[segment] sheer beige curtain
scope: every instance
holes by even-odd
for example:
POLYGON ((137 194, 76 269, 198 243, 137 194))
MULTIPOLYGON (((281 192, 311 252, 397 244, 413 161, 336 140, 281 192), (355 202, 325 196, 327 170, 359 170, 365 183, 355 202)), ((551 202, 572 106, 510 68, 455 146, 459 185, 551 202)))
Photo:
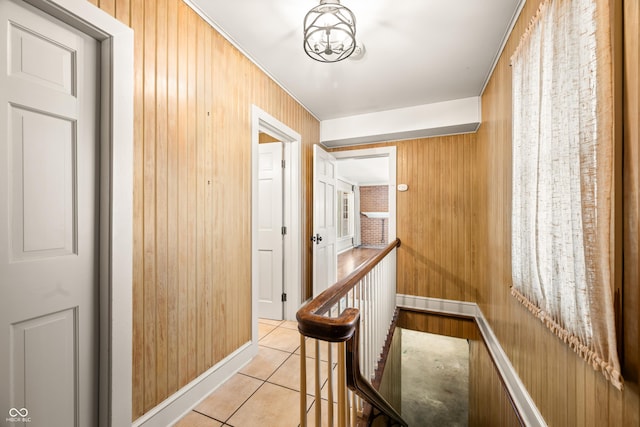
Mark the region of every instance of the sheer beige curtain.
POLYGON ((544 2, 512 57, 513 91, 512 294, 574 350, 617 387, 623 388, 616 346, 614 313, 611 286, 612 197, 613 117, 611 49, 608 0, 553 0, 544 2))

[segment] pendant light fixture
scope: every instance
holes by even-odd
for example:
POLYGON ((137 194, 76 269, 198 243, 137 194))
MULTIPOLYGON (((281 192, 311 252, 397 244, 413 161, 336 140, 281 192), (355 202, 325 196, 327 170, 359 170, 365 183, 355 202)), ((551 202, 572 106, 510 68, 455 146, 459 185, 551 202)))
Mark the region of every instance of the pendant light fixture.
POLYGON ((339 0, 320 0, 320 4, 309 11, 304 18, 304 50, 312 59, 322 62, 336 62, 347 58, 353 53, 356 47, 355 34, 355 17, 352 11, 346 7, 341 5, 339 0))

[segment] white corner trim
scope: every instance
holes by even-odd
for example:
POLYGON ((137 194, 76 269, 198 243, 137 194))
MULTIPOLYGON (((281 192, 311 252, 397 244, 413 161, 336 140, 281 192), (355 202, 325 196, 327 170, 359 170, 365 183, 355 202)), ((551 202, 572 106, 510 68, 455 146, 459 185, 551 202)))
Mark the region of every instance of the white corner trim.
POLYGON ((184 3, 206 22, 244 56, 255 65, 268 77, 272 80, 283 90, 319 122, 320 120, 309 108, 276 78, 273 74, 268 71, 252 56, 229 34, 204 10, 192 0, 183 0, 184 3))
POLYGON ((396 307, 412 310, 417 310, 440 314, 460 316, 474 319, 489 353, 513 403, 520 415, 522 420, 526 426, 547 426, 545 421, 500 344, 496 336, 477 303, 397 294, 396 299, 396 307))
POLYGON ((521 12, 525 6, 526 0, 519 0, 519 4, 515 8, 509 24, 506 29, 500 46, 495 55, 491 66, 489 69, 484 81, 480 95, 481 96, 483 95, 490 80, 493 74, 510 36, 515 25, 516 24, 521 12))
POLYGON ((241 347, 168 398, 136 420, 131 426, 136 427, 165 427, 175 423, 202 401, 213 391, 225 382, 251 360, 257 353, 258 348, 249 341, 241 347))

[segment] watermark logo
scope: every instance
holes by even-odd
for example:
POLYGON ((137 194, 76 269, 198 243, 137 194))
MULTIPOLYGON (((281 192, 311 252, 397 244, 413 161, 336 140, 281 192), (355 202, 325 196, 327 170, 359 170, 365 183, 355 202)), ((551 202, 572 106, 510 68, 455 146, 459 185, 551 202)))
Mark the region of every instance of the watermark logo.
POLYGON ((9 417, 6 418, 6 422, 17 423, 31 423, 31 417, 28 417, 29 412, 27 408, 11 408, 8 413, 9 417))

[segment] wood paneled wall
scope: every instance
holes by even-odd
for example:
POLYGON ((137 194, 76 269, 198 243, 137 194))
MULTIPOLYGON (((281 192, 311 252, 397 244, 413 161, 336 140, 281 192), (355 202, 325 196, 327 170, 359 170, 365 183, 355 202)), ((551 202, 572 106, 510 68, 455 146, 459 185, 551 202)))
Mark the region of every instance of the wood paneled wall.
MULTIPOLYGON (((386 362, 384 364, 384 368, 378 389, 381 395, 400 413, 402 413, 402 328, 395 328, 386 358, 386 362)), ((383 425, 380 422, 373 425, 383 425)))
POLYGON ((474 319, 469 319, 451 316, 433 314, 417 311, 406 310, 402 309, 399 313, 397 326, 401 328, 422 332, 470 340, 480 340, 481 336, 474 319))
POLYGON ((469 340, 469 427, 497 426, 508 427, 519 427, 520 423, 510 401, 486 346, 482 340, 469 340))
POLYGON ((624 192, 623 196, 624 270, 623 278, 624 308, 624 346, 625 354, 623 374, 637 383, 640 379, 640 317, 639 313, 640 301, 640 2, 632 0, 624 0, 624 27, 626 31, 624 47, 625 51, 624 72, 624 109, 623 184, 624 192))
POLYGON ((409 140, 337 149, 331 151, 389 146, 397 146, 397 184, 408 184, 408 191, 397 193, 396 217, 397 221, 397 235, 403 243, 398 250, 398 292, 404 294, 467 301, 476 301, 476 258, 478 247, 476 222, 479 202, 478 196, 480 185, 477 177, 478 165, 476 135, 472 134, 457 135, 409 140))
MULTIPOLYGON (((180 0, 91 0, 94 4, 132 28, 135 32, 134 221, 133 350, 133 419, 139 417, 251 339, 251 104, 256 105, 302 135, 303 218, 310 218, 312 145, 319 140, 319 122, 180 0)), ((305 250, 303 268, 305 283, 310 283, 311 247, 303 238, 305 250)), ((303 222, 303 236, 311 234, 311 222, 303 222)))
MULTIPOLYGON (((541 1, 527 1, 482 98, 483 121, 478 133, 478 162, 483 169, 478 179, 482 183, 478 224, 482 246, 478 252, 478 302, 515 368, 550 426, 640 426, 640 407, 637 382, 626 380, 624 392, 618 391, 549 331, 510 295, 509 288, 511 281, 510 246, 511 162, 511 72, 509 58, 541 1)), ((635 159, 626 157, 626 164, 635 163, 637 171, 638 123, 638 28, 639 4, 638 0, 625 0, 625 62, 627 66, 626 90, 635 92, 627 94, 626 125, 634 127, 633 140, 627 144, 635 147, 635 159)), ((634 277, 626 276, 626 287, 630 294, 626 295, 625 315, 637 325, 639 318, 637 269, 634 277)), ((629 264, 638 266, 637 229, 635 237, 627 236, 628 243, 635 246, 635 252, 625 252, 625 267, 628 273, 629 264)), ((501 412, 499 405, 493 406, 491 401, 484 402, 492 408, 497 421, 501 412)), ((637 202, 638 185, 632 189, 626 188, 637 202)), ((629 138, 629 128, 624 131, 629 138)))

